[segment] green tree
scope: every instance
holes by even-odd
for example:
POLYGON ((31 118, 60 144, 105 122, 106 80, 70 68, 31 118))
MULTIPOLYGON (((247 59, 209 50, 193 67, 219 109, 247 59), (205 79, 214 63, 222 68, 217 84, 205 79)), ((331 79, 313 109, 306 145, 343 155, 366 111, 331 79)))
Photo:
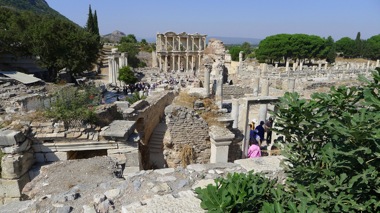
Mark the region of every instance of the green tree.
POLYGON ((88 19, 87 20, 86 27, 87 31, 91 32, 92 33, 96 33, 94 18, 94 16, 92 12, 91 5, 89 5, 88 19))
POLYGON ((99 36, 100 36, 99 31, 98 20, 97 16, 97 12, 95 9, 93 17, 94 25, 94 34, 95 34, 99 36))
POLYGON ((138 43, 136 38, 135 35, 131 34, 127 34, 129 35, 123 37, 120 39, 120 43, 131 43, 136 44, 138 43))
POLYGON ((373 36, 368 39, 367 40, 365 44, 366 44, 366 50, 365 57, 375 60, 378 59, 380 59, 380 34, 378 35, 373 36))
POLYGON ((348 37, 344 37, 339 40, 335 42, 336 47, 336 51, 342 53, 344 58, 351 58, 355 57, 355 41, 348 37))
POLYGON ((279 110, 275 113, 276 121, 276 131, 285 136, 284 154, 287 158, 286 169, 288 177, 287 187, 291 190, 289 193, 307 198, 307 206, 315 205, 327 212, 376 212, 380 210, 379 200, 380 174, 378 167, 380 160, 380 96, 378 92, 380 88, 380 68, 373 73, 374 81, 370 81, 362 78, 364 84, 360 87, 346 87, 332 88, 330 94, 316 93, 312 95, 310 100, 301 99, 297 93, 286 93, 277 106, 279 110))
POLYGON ((362 33, 358 32, 355 40, 355 48, 354 46, 355 57, 362 57, 363 55, 363 41, 361 39, 361 34, 362 33))
POLYGON ((128 103, 132 105, 134 103, 138 101, 146 99, 146 96, 139 96, 141 95, 137 92, 134 92, 131 97, 128 97, 127 96, 126 101, 128 101, 128 103))
POLYGON ((239 54, 242 50, 241 46, 235 45, 229 48, 229 50, 230 56, 231 54, 231 59, 234 61, 239 61, 239 54))
POLYGON ((125 66, 119 69, 119 73, 118 80, 122 81, 126 84, 132 84, 136 83, 138 79, 137 78, 132 70, 129 66, 125 66))
POLYGON ((329 64, 330 62, 330 64, 335 62, 336 54, 336 50, 334 41, 332 37, 330 36, 329 36, 326 41, 326 53, 327 51, 326 60, 329 64))
POLYGON ((96 88, 92 86, 85 86, 80 88, 75 87, 71 87, 67 88, 63 91, 60 91, 53 96, 53 103, 51 107, 46 112, 46 116, 64 122, 65 128, 68 128, 74 126, 80 126, 84 123, 88 123, 95 124, 97 121, 97 116, 95 113, 95 106, 100 103, 100 91, 96 88))

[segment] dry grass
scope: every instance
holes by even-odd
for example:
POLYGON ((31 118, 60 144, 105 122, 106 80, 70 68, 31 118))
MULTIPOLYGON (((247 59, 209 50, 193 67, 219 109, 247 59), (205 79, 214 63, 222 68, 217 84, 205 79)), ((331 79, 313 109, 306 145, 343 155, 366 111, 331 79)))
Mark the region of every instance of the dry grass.
POLYGON ((185 167, 190 164, 193 163, 194 155, 193 148, 187 144, 183 146, 181 152, 181 162, 183 167, 185 167))
POLYGON ((198 98, 199 97, 192 96, 187 93, 183 92, 180 92, 178 96, 174 99, 173 103, 178 105, 183 106, 188 108, 193 109, 193 105, 194 103, 198 98))
POLYGON ((212 111, 207 111, 209 112, 203 112, 199 113, 201 117, 205 120, 208 125, 208 126, 212 126, 212 125, 224 127, 224 125, 220 122, 217 120, 219 116, 218 115, 216 112, 212 111))
MULTIPOLYGON (((337 62, 348 62, 363 63, 367 63, 368 59, 358 58, 346 58, 338 57, 334 60, 337 62)), ((375 62, 377 61, 373 61, 371 62, 375 62)))

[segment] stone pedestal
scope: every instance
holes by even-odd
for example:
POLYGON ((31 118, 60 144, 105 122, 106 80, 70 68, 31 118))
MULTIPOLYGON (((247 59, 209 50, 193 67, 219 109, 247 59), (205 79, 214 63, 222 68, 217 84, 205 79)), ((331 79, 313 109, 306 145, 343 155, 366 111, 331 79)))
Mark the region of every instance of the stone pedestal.
POLYGON ((209 136, 210 134, 211 148, 211 152, 210 163, 225 163, 228 161, 228 157, 229 147, 230 144, 234 138, 234 134, 227 129, 222 127, 216 126, 211 126, 210 129, 209 136))

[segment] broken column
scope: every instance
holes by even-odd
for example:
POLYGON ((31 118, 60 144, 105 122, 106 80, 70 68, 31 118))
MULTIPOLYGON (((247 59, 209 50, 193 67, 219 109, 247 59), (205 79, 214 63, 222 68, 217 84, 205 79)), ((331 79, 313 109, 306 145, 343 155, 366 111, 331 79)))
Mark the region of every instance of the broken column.
POLYGON ((0 144, 1 150, 5 155, 1 159, 1 174, 2 178, 0 180, 0 205, 8 203, 13 201, 20 200, 22 188, 27 184, 30 180, 28 172, 34 162, 33 153, 31 149, 31 142, 21 131, 9 130, 0 130, 0 144))
POLYGON ((229 146, 231 143, 235 136, 235 135, 226 128, 218 126, 212 126, 211 125, 209 134, 211 143, 211 152, 210 163, 226 163, 228 162, 228 158, 229 146))
POLYGON ((204 87, 206 90, 206 97, 209 97, 210 93, 210 74, 212 69, 212 65, 210 64, 205 64, 206 70, 205 68, 204 77, 204 87))

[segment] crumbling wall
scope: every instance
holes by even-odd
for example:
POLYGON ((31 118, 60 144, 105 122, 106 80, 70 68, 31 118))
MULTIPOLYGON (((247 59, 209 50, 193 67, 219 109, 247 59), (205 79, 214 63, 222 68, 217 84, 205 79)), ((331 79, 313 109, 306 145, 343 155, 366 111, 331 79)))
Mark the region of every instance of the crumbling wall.
POLYGON ((182 165, 182 159, 187 157, 186 154, 192 154, 192 163, 198 163, 203 164, 209 162, 211 153, 210 149, 211 145, 209 140, 208 127, 207 123, 193 110, 182 106, 174 105, 170 105, 165 108, 166 122, 168 129, 165 135, 164 142, 164 157, 169 167, 176 167, 182 165), (190 147, 192 152, 193 153, 189 153, 190 147))

